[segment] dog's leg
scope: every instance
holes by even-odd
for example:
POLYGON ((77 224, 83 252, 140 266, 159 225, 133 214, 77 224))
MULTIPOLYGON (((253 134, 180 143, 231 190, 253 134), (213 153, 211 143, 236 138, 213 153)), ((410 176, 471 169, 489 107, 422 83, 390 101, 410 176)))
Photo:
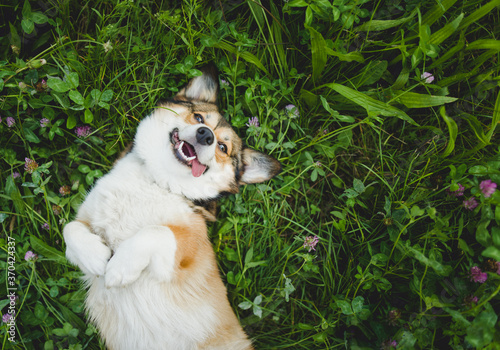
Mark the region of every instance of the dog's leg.
POLYGON ((63 233, 66 244, 66 256, 69 261, 79 267, 85 274, 98 275, 104 275, 106 269, 106 265, 111 255, 111 251, 109 247, 105 245, 101 237, 91 232, 88 226, 79 221, 72 221, 64 227, 63 233))
POLYGON ((137 234, 122 242, 107 265, 105 277, 105 283, 108 288, 121 286, 129 284, 137 280, 144 269, 149 268, 150 272, 160 281, 165 282, 170 281, 173 276, 175 264, 175 254, 177 249, 177 245, 175 237, 172 231, 167 226, 147 226, 138 232, 137 234))

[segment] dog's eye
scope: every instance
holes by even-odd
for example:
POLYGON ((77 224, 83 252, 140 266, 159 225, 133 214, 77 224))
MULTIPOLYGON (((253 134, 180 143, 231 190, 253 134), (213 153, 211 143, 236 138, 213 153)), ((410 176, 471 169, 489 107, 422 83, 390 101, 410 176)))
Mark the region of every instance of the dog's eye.
POLYGON ((197 113, 196 114, 195 112, 194 117, 199 123, 204 123, 204 119, 203 116, 197 113))
POLYGON ((219 143, 218 146, 221 151, 227 154, 227 146, 225 144, 221 143, 219 143))

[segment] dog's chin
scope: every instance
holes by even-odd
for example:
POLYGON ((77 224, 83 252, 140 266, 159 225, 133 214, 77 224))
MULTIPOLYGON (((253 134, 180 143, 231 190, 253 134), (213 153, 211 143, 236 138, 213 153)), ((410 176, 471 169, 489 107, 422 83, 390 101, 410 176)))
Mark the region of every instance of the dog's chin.
POLYGON ((199 162, 194 146, 183 140, 179 139, 179 132, 177 128, 171 132, 170 140, 173 146, 173 152, 177 159, 178 160, 187 167, 191 168, 191 172, 194 177, 200 177, 207 171, 208 167, 200 162, 199 162))

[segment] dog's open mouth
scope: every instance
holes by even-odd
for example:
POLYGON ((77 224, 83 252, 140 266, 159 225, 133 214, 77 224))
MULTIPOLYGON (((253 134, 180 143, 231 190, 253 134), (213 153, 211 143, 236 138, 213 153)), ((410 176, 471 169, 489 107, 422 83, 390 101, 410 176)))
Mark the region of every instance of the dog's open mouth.
POLYGON ((171 137, 171 141, 174 146, 174 152, 178 159, 183 163, 191 167, 192 174, 194 177, 198 177, 202 175, 205 171, 207 167, 206 165, 199 163, 196 152, 193 146, 187 142, 179 139, 178 129, 174 129, 171 137))

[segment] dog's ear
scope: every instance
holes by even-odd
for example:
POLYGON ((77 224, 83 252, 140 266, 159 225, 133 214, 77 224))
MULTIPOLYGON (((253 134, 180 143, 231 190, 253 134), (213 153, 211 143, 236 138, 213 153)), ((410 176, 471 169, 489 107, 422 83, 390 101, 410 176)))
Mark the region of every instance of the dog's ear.
POLYGON ((218 74, 216 66, 211 64, 200 69, 203 74, 190 80, 186 86, 175 97, 184 100, 193 100, 212 103, 215 103, 217 99, 218 89, 218 74))
POLYGON ((266 154, 245 147, 243 150, 243 162, 244 166, 243 173, 240 180, 241 184, 261 183, 270 179, 276 175, 281 171, 281 164, 274 158, 266 154))

